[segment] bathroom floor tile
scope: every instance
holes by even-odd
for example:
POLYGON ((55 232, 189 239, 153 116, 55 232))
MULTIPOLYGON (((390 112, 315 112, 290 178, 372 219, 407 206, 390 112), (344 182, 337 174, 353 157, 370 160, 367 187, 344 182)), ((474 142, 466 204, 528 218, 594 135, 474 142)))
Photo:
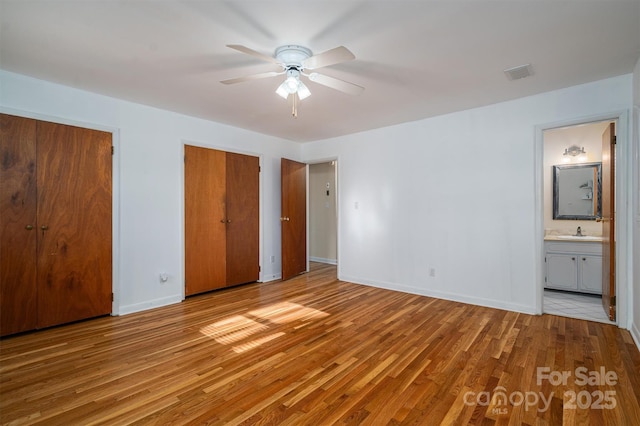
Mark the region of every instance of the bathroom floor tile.
POLYGON ((544 290, 543 308, 543 312, 555 315, 601 322, 611 324, 615 324, 615 322, 610 321, 602 308, 600 296, 592 295, 585 295, 555 291, 544 290))

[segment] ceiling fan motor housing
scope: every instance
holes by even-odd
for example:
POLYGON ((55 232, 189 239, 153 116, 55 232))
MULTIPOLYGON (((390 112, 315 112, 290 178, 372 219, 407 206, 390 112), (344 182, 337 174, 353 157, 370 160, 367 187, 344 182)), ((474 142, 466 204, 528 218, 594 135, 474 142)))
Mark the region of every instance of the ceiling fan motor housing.
POLYGON ((307 59, 312 56, 311 50, 305 47, 297 45, 286 45, 278 47, 275 51, 275 58, 288 70, 293 68, 299 71, 303 69, 302 63, 307 59))

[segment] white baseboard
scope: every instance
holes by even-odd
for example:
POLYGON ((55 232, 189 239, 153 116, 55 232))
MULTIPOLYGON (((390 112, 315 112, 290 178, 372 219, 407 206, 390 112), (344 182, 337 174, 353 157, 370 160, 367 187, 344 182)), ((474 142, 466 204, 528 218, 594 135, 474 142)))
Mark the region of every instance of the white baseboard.
POLYGON ((359 279, 358 277, 346 276, 340 276, 339 280, 360 284, 396 291, 419 295, 463 303, 498 309, 511 311, 533 315, 536 315, 535 306, 529 306, 482 298, 472 297, 451 293, 423 289, 415 287, 393 283, 382 282, 359 279))
POLYGON ((282 277, 281 273, 276 273, 278 274, 273 274, 269 276, 264 276, 261 282, 264 283, 273 281, 280 280, 282 277))
POLYGON ((633 339, 639 351, 640 349, 640 330, 636 324, 632 322, 630 329, 630 332, 633 339))
POLYGON ((315 262, 329 264, 333 265, 337 265, 337 259, 329 259, 316 257, 310 256, 309 259, 310 261, 315 262))
POLYGON ((119 310, 118 315, 124 315, 147 310, 172 304, 181 303, 183 299, 180 295, 173 295, 175 296, 170 296, 140 303, 129 305, 121 306, 119 310))

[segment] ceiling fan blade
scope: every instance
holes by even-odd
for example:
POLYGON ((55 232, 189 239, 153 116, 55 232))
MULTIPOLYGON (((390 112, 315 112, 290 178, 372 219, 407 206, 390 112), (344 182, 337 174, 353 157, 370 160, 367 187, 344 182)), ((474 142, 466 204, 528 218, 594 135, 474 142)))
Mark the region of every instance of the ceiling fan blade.
POLYGON ((246 54, 256 57, 265 61, 280 65, 282 64, 275 58, 271 56, 268 56, 254 50, 241 45, 226 45, 228 47, 246 54))
POLYGON ((302 64, 303 68, 308 69, 314 69, 328 66, 355 59, 355 55, 344 46, 340 46, 310 57, 303 61, 302 64))
POLYGON ((220 81, 221 83, 226 84, 233 84, 248 81, 265 78, 271 77, 279 75, 284 74, 284 71, 280 72, 270 71, 272 72, 267 72, 256 74, 220 81))
POLYGON ((329 76, 316 73, 312 73, 308 76, 311 81, 351 95, 357 95, 364 91, 364 87, 342 80, 329 76))

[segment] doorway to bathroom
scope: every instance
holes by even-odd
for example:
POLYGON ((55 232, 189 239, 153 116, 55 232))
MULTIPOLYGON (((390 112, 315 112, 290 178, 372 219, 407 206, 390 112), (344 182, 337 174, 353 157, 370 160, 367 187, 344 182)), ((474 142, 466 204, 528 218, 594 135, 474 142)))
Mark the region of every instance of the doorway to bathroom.
POLYGON ((543 312, 557 315, 615 324, 615 262, 614 225, 615 175, 615 120, 604 120, 543 130, 543 169, 544 271, 543 312))

